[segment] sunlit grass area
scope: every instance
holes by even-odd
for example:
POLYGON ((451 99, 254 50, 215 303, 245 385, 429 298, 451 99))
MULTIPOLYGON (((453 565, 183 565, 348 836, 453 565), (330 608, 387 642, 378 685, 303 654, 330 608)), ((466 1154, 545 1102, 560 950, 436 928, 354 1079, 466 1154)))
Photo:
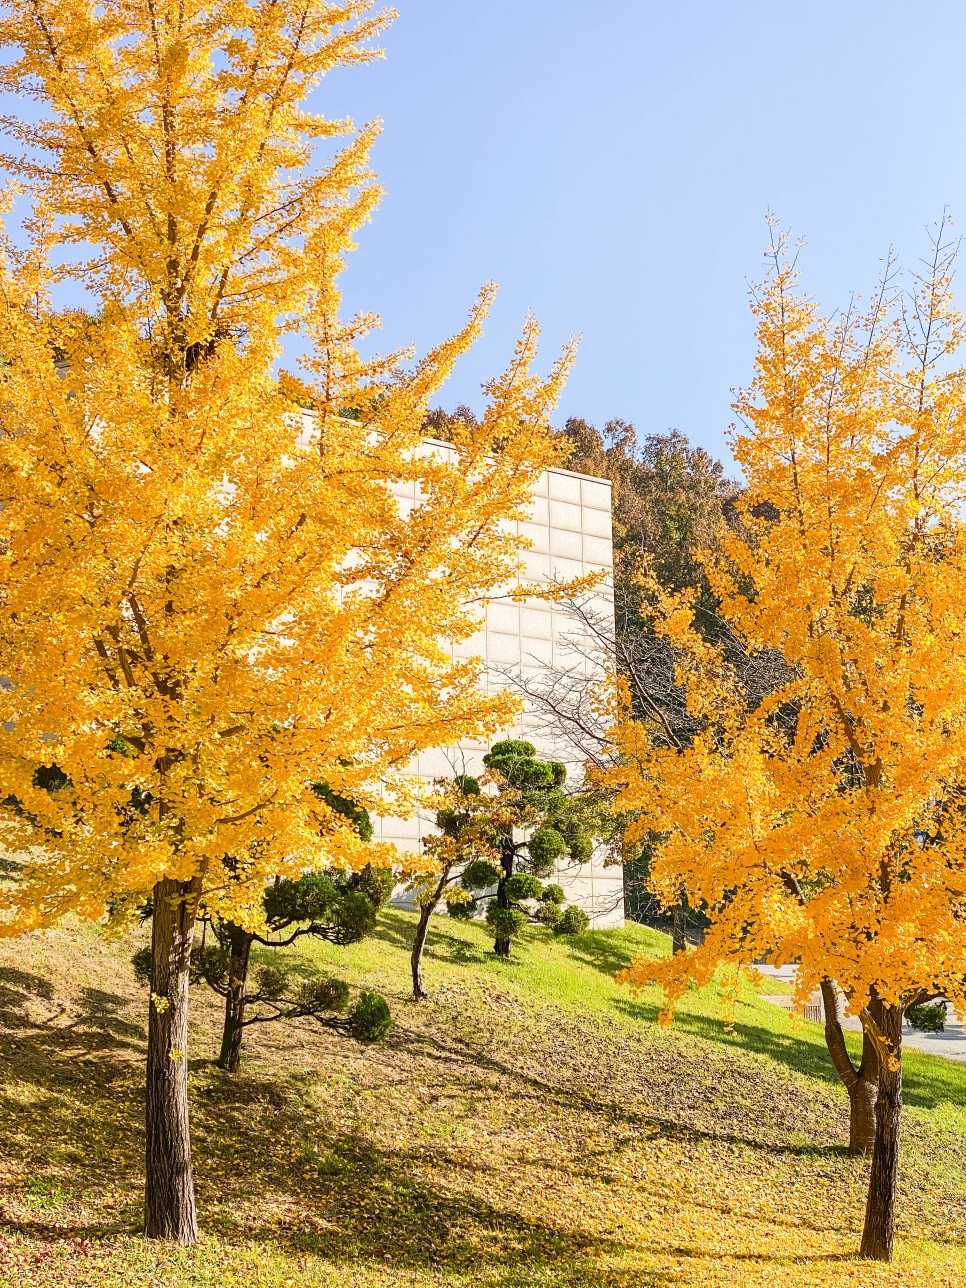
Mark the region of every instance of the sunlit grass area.
POLYGON ((368 1048, 308 1023, 251 1028, 241 1073, 231 1078, 214 1068, 220 1013, 215 995, 196 990, 191 1073, 196 1172, 203 1238, 198 1249, 173 1250, 140 1238, 144 999, 128 963, 139 941, 107 942, 92 928, 69 927, 0 946, 0 1119, 3 1195, 0 1276, 2 1285, 384 1285, 388 1288, 555 1288, 809 1285, 960 1285, 966 1283, 966 1068, 912 1052, 906 1061, 907 1120, 898 1260, 890 1269, 856 1261, 866 1166, 844 1155, 848 1116, 817 1025, 792 1026, 785 1011, 748 993, 728 1031, 714 989, 689 992, 672 1030, 657 1026, 657 993, 630 1000, 612 977, 635 954, 668 952, 667 937, 636 927, 559 940, 538 929, 525 936, 509 964, 494 959, 484 927, 439 919, 430 936, 426 963, 429 1003, 408 1001, 411 914, 389 910, 373 938, 346 949, 315 943, 295 959, 339 972, 353 988, 378 987, 392 1002, 396 1026, 387 1042, 368 1048))

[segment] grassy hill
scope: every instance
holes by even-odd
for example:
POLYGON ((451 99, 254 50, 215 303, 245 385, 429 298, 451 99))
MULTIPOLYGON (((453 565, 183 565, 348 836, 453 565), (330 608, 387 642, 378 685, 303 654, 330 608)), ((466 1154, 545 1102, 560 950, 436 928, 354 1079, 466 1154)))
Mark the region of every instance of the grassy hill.
POLYGON ((92 928, 70 926, 0 947, 0 1285, 256 1285, 260 1288, 531 1288, 645 1288, 966 1285, 966 1067, 911 1052, 906 1059, 907 1117, 899 1258, 891 1269, 856 1261, 867 1168, 844 1154, 848 1115, 815 1024, 793 1032, 783 1011, 754 997, 741 1004, 734 1032, 726 1032, 713 994, 691 992, 672 1030, 656 1025, 657 996, 631 1001, 611 980, 633 954, 667 952, 667 939, 637 927, 558 941, 535 930, 506 965, 493 959, 483 927, 441 920, 431 936, 426 968, 432 999, 419 1007, 406 999, 412 916, 389 911, 375 938, 346 950, 315 944, 305 954, 341 972, 354 987, 376 986, 391 999, 396 1023, 389 1041, 368 1049, 310 1024, 256 1026, 246 1032, 247 1060, 234 1078, 213 1068, 220 1011, 214 995, 197 990, 191 1068, 196 1171, 203 1243, 186 1252, 139 1238, 145 999, 127 963, 141 939, 107 942, 92 928))

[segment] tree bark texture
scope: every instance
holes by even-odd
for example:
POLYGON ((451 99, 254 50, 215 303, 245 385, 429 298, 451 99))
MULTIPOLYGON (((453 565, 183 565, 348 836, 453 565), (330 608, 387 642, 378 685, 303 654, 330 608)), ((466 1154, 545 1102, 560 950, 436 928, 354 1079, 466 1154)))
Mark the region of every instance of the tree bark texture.
POLYGON ((185 883, 164 878, 153 887, 152 978, 149 1015, 146 1087, 146 1156, 145 1235, 192 1246, 198 1239, 189 1127, 187 1039, 190 955, 201 877, 185 883))
POLYGON ((687 914, 683 899, 674 907, 672 914, 672 950, 673 954, 685 952, 687 948, 686 928, 687 924, 687 914))
POLYGON ((901 1044, 903 1007, 880 1004, 880 1018, 876 1025, 884 1042, 880 1054, 880 1071, 878 1093, 875 1109, 875 1132, 864 1228, 860 1252, 863 1257, 884 1262, 891 1261, 893 1253, 900 1140, 902 1093, 901 1044))
POLYGON ((240 1062, 246 999, 247 976, 250 953, 253 937, 239 927, 232 926, 229 931, 230 957, 223 1032, 221 1049, 217 1063, 223 1069, 232 1073, 237 1072, 240 1062))
MULTIPOLYGON (((848 1091, 850 1104, 850 1127, 849 1154, 857 1156, 869 1156, 873 1153, 876 1125, 875 1114, 879 1085, 878 1068, 873 1079, 862 1077, 861 1071, 848 1091)), ((873 1050, 873 1059, 877 1058, 873 1050)))
POLYGON ((434 905, 427 904, 421 907, 411 954, 411 964, 414 1000, 419 1001, 428 997, 424 982, 422 968, 422 958, 434 905))
MULTIPOLYGON (((514 873, 515 849, 512 837, 506 837, 501 847, 501 864, 503 871, 503 877, 499 883, 497 891, 497 907, 505 909, 509 908, 509 900, 506 893, 506 882, 514 873)), ((497 957, 508 959, 511 953, 511 942, 509 938, 496 937, 494 944, 494 952, 497 957)))
MULTIPOLYGON (((878 1092, 879 1062, 876 1047, 869 1033, 864 1030, 862 1056, 858 1069, 854 1065, 847 1049, 840 1021, 838 994, 831 980, 823 980, 821 984, 825 1022, 825 1040, 834 1066, 849 1096, 850 1108, 850 1128, 849 1153, 853 1155, 871 1155, 875 1136, 875 1106, 878 1092)), ((881 1004, 874 1001, 869 1005, 875 1019, 881 1012, 881 1004)))

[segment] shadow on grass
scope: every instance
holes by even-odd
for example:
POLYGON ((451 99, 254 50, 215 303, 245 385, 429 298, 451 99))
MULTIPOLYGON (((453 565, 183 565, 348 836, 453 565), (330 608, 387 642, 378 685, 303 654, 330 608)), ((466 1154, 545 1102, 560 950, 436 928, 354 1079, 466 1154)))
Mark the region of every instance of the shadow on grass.
MULTIPOLYGON (((391 907, 384 907, 379 912, 375 927, 369 937, 400 949, 411 950, 416 924, 414 917, 391 907)), ((431 922, 430 937, 435 933, 431 922)))
MULTIPOLYGON (((590 967, 611 979, 621 970, 629 966, 633 957, 639 954, 628 948, 626 941, 621 941, 620 933, 603 930, 588 932, 562 940, 568 958, 580 964, 590 967)), ((667 955, 670 955, 670 938, 667 938, 667 955)))
MULTIPOLYGON (((524 1285, 532 1265, 555 1267, 570 1284, 570 1270, 624 1245, 584 1229, 565 1229, 501 1195, 501 1158, 461 1154, 446 1143, 385 1145, 360 1128, 337 1126, 311 1102, 314 1076, 223 1075, 205 1062, 192 1061, 194 1156, 202 1225, 234 1242, 264 1241, 294 1252, 316 1253, 347 1266, 369 1261, 414 1270, 445 1264, 471 1271, 485 1246, 489 1280, 524 1285)), ((140 1229, 143 1175, 143 1027, 136 1022, 141 999, 86 987, 60 1005, 50 980, 22 969, 0 970, 0 1133, 11 1180, 6 1187, 0 1227, 44 1246, 59 1240, 109 1241, 140 1229)), ((595 1283, 590 1270, 571 1281, 581 1285, 595 1283)))
MULTIPOLYGON (((403 1015, 387 1045, 453 1070, 454 1079, 463 1068, 461 1089, 468 1087, 466 1069, 495 1074, 501 1095, 533 1103, 520 1114, 538 1112, 542 1104, 584 1112, 607 1123, 628 1125, 648 1136, 714 1141, 791 1155, 835 1155, 845 1152, 840 1142, 839 1108, 829 1096, 823 1104, 790 1094, 784 1080, 737 1056, 721 1055, 720 1062, 678 1040, 678 1033, 652 1025, 649 1040, 640 1047, 626 1044, 623 1026, 609 1037, 603 1028, 588 1034, 579 1017, 556 1014, 545 1027, 521 1033, 515 1040, 493 1043, 502 1019, 497 1008, 490 1028, 485 1021, 470 1037, 460 1032, 459 1021, 437 1023, 432 1030, 405 1027, 403 1015), (715 1120, 712 1127, 693 1126, 691 1120, 702 1113, 715 1120), (770 1135, 753 1130, 761 1121, 775 1127, 770 1135), (747 1112, 757 1100, 761 1113, 747 1112), (752 1130, 735 1130, 736 1123, 752 1130)), ((449 1003, 455 1020, 459 1006, 449 1003)))
MULTIPOLYGON (((537 925, 527 926, 514 940, 514 949, 509 959, 497 958, 493 950, 492 933, 481 919, 454 923, 460 930, 453 930, 454 921, 441 914, 431 920, 424 952, 424 957, 451 964, 475 964, 489 962, 501 967, 526 966, 526 949, 533 943, 553 944, 558 949, 563 948, 571 961, 590 967, 611 978, 618 970, 627 965, 634 954, 619 939, 621 932, 594 931, 572 936, 552 936, 548 930, 537 925)), ((416 922, 404 912, 390 908, 381 912, 373 936, 392 947, 411 951, 416 922)))
MULTIPOLYGON (((772 1027, 737 1019, 729 1032, 720 1018, 694 1015, 680 1009, 673 1022, 677 1029, 718 1045, 757 1053, 808 1077, 836 1088, 842 1088, 831 1062, 821 1027, 803 1020, 799 1033, 779 1031, 778 1024, 790 1024, 777 1007, 776 1026, 772 1027)), ((903 1072, 903 1099, 906 1104, 924 1109, 933 1109, 945 1102, 961 1103, 966 1090, 966 1067, 938 1057, 922 1061, 915 1052, 911 1061, 907 1052, 903 1072)), ((612 1002, 616 1010, 629 1017, 647 1024, 656 1024, 660 1007, 655 1004, 618 997, 612 1002)), ((846 1034, 855 1060, 860 1055, 860 1035, 846 1034)))
MULTIPOLYGON (((424 949, 424 958, 459 965, 479 964, 486 961, 503 964, 492 951, 492 940, 484 927, 475 923, 456 923, 468 929, 472 939, 448 929, 453 923, 443 916, 431 920, 424 949)), ((411 952, 415 929, 415 920, 404 913, 389 909, 380 912, 376 927, 371 936, 395 948, 411 952)))
MULTIPOLYGON (((670 1116, 639 1108, 639 1070, 626 1070, 622 1097, 610 1098, 580 1080, 589 1070, 569 1067, 565 1054, 575 1034, 569 1032, 555 1062, 551 1050, 536 1053, 540 1074, 518 1063, 536 1054, 523 1043, 510 1042, 505 1052, 495 1053, 457 1035, 445 1024, 433 1031, 408 1027, 403 1016, 388 1041, 376 1051, 390 1087, 399 1093, 418 1088, 430 1105, 457 1092, 460 1106, 447 1139, 407 1141, 404 1131, 393 1146, 364 1129, 331 1131, 326 1114, 313 1109, 313 1074, 291 1075, 283 1087, 271 1079, 218 1075, 197 1095, 196 1134, 200 1191, 213 1199, 212 1175, 224 1172, 225 1140, 245 1163, 241 1174, 221 1181, 216 1223, 225 1234, 285 1243, 289 1248, 347 1262, 375 1261, 406 1269, 440 1266, 478 1268, 484 1247, 487 1273, 552 1266, 558 1273, 587 1261, 587 1275, 574 1277, 574 1284, 602 1285, 598 1257, 633 1247, 620 1236, 594 1234, 592 1213, 565 1228, 531 1210, 516 1167, 508 1172, 500 1149, 463 1149, 463 1134, 483 1101, 498 1095, 513 1124, 559 1119, 578 1123, 585 1142, 575 1154, 546 1147, 527 1153, 535 1178, 552 1172, 563 1191, 573 1180, 599 1182, 620 1165, 612 1130, 625 1139, 709 1140, 791 1156, 834 1157, 845 1153, 840 1145, 769 1143, 730 1129, 725 1113, 719 1127, 700 1130, 670 1116), (297 1217, 289 1229, 244 1208, 253 1193, 276 1195, 296 1205, 297 1217), (272 1148, 257 1146, 268 1122, 272 1148)), ((653 1070, 653 1088, 666 1087, 669 1074, 696 1070, 690 1053, 671 1051, 670 1059, 653 1070)), ((825 1234, 836 1225, 824 1213, 812 1228, 825 1234)), ((813 1223, 797 1212, 786 1219, 790 1228, 813 1223)), ((410 1013, 422 1021, 428 1010, 410 1013)))
MULTIPOLYGON (((855 1263, 867 1267, 869 1263, 853 1252, 830 1253, 782 1254, 770 1255, 760 1252, 744 1253, 729 1251, 729 1260, 768 1267, 799 1265, 840 1265, 844 1263, 855 1263)), ((700 1262, 709 1262, 709 1253, 693 1246, 679 1246, 669 1249, 675 1256, 688 1258, 700 1262)))
POLYGON ((52 983, 44 977, 12 967, 0 967, 0 1009, 7 1009, 13 1007, 21 1007, 32 995, 45 1000, 51 1000, 55 994, 52 983))
MULTIPOLYGON (((624 1026, 599 1026, 590 1042, 585 1020, 546 1011, 544 1028, 501 1031, 502 1012, 482 1008, 474 1017, 480 1037, 460 1036, 458 1005, 401 1006, 389 1041, 367 1053, 361 1095, 336 1038, 315 1049, 321 1072, 226 1075, 192 1060, 192 1116, 201 1224, 237 1246, 251 1240, 328 1258, 347 1268, 368 1264, 413 1272, 446 1266, 471 1281, 484 1263, 487 1284, 517 1288, 537 1282, 569 1288, 611 1284, 599 1261, 632 1248, 620 1236, 596 1233, 592 1207, 566 1222, 540 1216, 527 1201, 527 1184, 599 1182, 619 1167, 621 1142, 655 1138, 754 1149, 759 1157, 806 1156, 831 1160, 841 1154, 842 1118, 829 1113, 832 1096, 789 1097, 786 1078, 714 1046, 702 1051, 653 1026, 657 1009, 619 997, 614 1002, 649 1030, 646 1042, 629 1041, 624 1026), (524 1179, 508 1165, 500 1132, 477 1148, 464 1147, 482 1100, 500 1096, 515 1133, 525 1123, 564 1122, 584 1144, 578 1150, 558 1149, 542 1137, 525 1162, 534 1171, 524 1179), (404 1116, 422 1112, 455 1097, 444 1135, 408 1131, 404 1116)), ((138 1229, 142 1212, 143 999, 88 988, 72 999, 69 1018, 35 1019, 58 1004, 49 981, 28 971, 0 971, 0 1125, 6 1161, 14 1178, 1 1224, 36 1241, 107 1238, 138 1229)), ((820 1079, 823 1044, 746 1022, 731 1036, 715 1020, 681 1015, 680 1028, 718 1044, 755 1050, 820 1079)), ((432 937, 432 951, 452 962, 457 945, 486 954, 484 934, 449 934, 445 922, 432 937)), ((389 915, 380 930, 408 944, 412 918, 389 915)), ((600 950, 600 962, 614 945, 585 935, 568 951, 600 950)), ((748 1258, 778 1266, 795 1258, 748 1258)), ((846 1181, 857 1174, 848 1163, 841 1170, 846 1181)), ((802 1216, 788 1213, 788 1226, 802 1224, 802 1216)), ((681 1249, 697 1265, 701 1252, 681 1249)), ((822 1216, 821 1233, 837 1228, 822 1216)), ((654 1284, 674 1284, 673 1271, 654 1284)))
MULTIPOLYGON (((446 1265, 471 1273, 485 1247, 488 1282, 524 1285, 533 1266, 547 1266, 561 1275, 551 1281, 591 1288, 598 1256, 621 1251, 622 1242, 581 1228, 567 1229, 528 1210, 526 1196, 503 1199, 500 1157, 452 1150, 445 1142, 386 1144, 359 1128, 338 1127, 312 1104, 313 1076, 226 1075, 193 1061, 192 1133, 201 1225, 235 1243, 265 1242, 293 1253, 318 1254, 347 1267, 369 1262, 412 1271, 446 1265)), ((143 1144, 141 1066, 118 1039, 117 1016, 96 1032, 73 1026, 35 1026, 22 1014, 18 1028, 6 1027, 0 1062, 0 1127, 13 1183, 7 1187, 0 1228, 40 1243, 112 1240, 140 1229, 143 1144)), ((89 1000, 93 1007, 123 1000, 99 994, 89 1000)))
POLYGON ((145 1027, 123 1013, 132 1008, 130 999, 101 989, 83 988, 67 1004, 58 1004, 49 980, 6 966, 0 969, 0 1136, 4 1141, 4 1160, 13 1176, 22 1178, 22 1193, 15 1182, 7 1191, 2 1224, 37 1237, 65 1233, 64 1224, 50 1213, 82 1194, 85 1202, 84 1219, 69 1225, 73 1237, 114 1234, 134 1229, 140 1217, 139 1159, 143 1134, 140 1057, 144 1050, 145 1027), (116 1195, 120 1188, 131 1195, 130 1209, 105 1211, 104 1221, 90 1220, 89 1199, 96 1208, 99 1198, 116 1195), (38 999, 46 1004, 47 1016, 37 1017, 38 999))
POLYGON ((73 1018, 68 1022, 61 1021, 68 1007, 56 1004, 53 984, 43 976, 11 967, 0 967, 0 1033, 15 1034, 21 1030, 33 1034, 43 1034, 55 1049, 80 1049, 82 1055, 111 1048, 119 1043, 132 1049, 147 1039, 144 1025, 126 1019, 121 1012, 129 1006, 129 999, 100 989, 85 987, 72 999, 73 1018), (47 1003, 51 1012, 45 1019, 39 1019, 26 1008, 34 1001, 47 1003))
MULTIPOLYGON (((777 1007, 774 1026, 738 1019, 731 1033, 720 1018, 690 1014, 680 1009, 674 1022, 677 1029, 722 1047, 753 1052, 839 1091, 842 1087, 831 1063, 820 1026, 805 1021, 797 1033, 791 1031, 787 1018, 777 1007)), ((960 1104, 966 1094, 966 1064, 958 1065, 941 1057, 921 1058, 918 1052, 906 1053, 904 1073, 904 1099, 907 1104, 929 1111, 944 1103, 960 1104)), ((557 940, 557 944, 574 963, 590 968, 610 979, 629 964, 634 952, 618 932, 594 931, 557 940)), ((445 918, 441 926, 431 923, 425 956, 451 964, 498 963, 487 942, 474 942, 445 929, 445 918)), ((375 934, 394 947, 411 948, 413 921, 404 914, 390 909, 382 914, 375 934)), ((656 1025, 659 1007, 655 1004, 616 995, 611 1003, 622 1015, 647 1025, 656 1025)), ((860 1043, 859 1034, 846 1034, 854 1056, 858 1059, 860 1043)))
MULTIPOLYGON (((290 1103, 276 1112, 275 1134, 291 1146, 273 1167, 265 1154, 251 1160, 251 1172, 236 1185, 222 1185, 219 1208, 212 1215, 212 1226, 229 1237, 280 1243, 291 1252, 312 1253, 350 1266, 370 1262, 408 1270, 446 1266, 467 1269, 480 1266, 481 1249, 485 1249, 487 1273, 544 1265, 567 1266, 624 1248, 621 1241, 558 1226, 526 1210, 526 1202, 501 1201, 500 1159, 471 1158, 444 1147, 389 1148, 360 1132, 328 1133, 306 1119, 297 1104, 290 1103), (246 1217, 245 1208, 253 1190, 266 1194, 276 1192, 298 1211, 292 1222, 279 1226, 268 1204, 246 1217)), ((202 1139, 197 1149, 199 1177, 204 1178, 206 1146, 202 1139)), ((199 1189, 203 1198, 207 1187, 202 1179, 199 1189)))
MULTIPOLYGON (((350 1265, 367 1262, 414 1270, 444 1265, 472 1274, 485 1247, 489 1282, 523 1283, 533 1267, 552 1269, 555 1284, 600 1284, 599 1258, 627 1250, 620 1237, 594 1233, 592 1216, 564 1225, 530 1210, 521 1187, 505 1189, 501 1151, 459 1149, 462 1127, 454 1118, 452 1139, 406 1138, 390 1144, 363 1123, 348 1125, 331 1098, 320 1108, 314 1097, 315 1075, 265 1076, 244 1071, 233 1077, 192 1061, 194 1158, 202 1224, 233 1242, 260 1240, 350 1265)), ((90 988, 72 1000, 72 1016, 64 1023, 33 1021, 32 998, 53 1001, 47 981, 23 973, 5 975, 3 986, 11 991, 0 1058, 0 1128, 13 1181, 2 1225, 32 1240, 109 1238, 140 1228, 142 1174, 143 1039, 133 1018, 140 1001, 90 988)), ((700 1134, 668 1114, 646 1111, 637 1070, 621 1071, 622 1085, 603 1095, 593 1083, 594 1070, 552 1061, 553 1034, 538 1076, 519 1063, 533 1053, 512 1041, 504 1052, 489 1052, 453 1033, 442 1010, 437 1033, 407 1027, 405 1015, 384 1051, 378 1097, 390 1097, 403 1079, 419 1089, 458 1087, 461 1096, 492 1096, 497 1087, 517 1122, 557 1111, 579 1115, 585 1126, 623 1124, 641 1135, 696 1139, 700 1134)), ((614 1168, 613 1144, 605 1140, 572 1156, 540 1153, 533 1163, 541 1176, 551 1167, 563 1186, 571 1176, 596 1180, 614 1168)), ((687 1053, 671 1054, 677 1064, 654 1069, 655 1089, 686 1068, 687 1053)), ((724 1121, 712 1139, 755 1144, 724 1121)), ((587 1043, 577 1043, 573 1059, 583 1060, 587 1043)), ((567 1051, 580 1034, 564 1034, 567 1051)))

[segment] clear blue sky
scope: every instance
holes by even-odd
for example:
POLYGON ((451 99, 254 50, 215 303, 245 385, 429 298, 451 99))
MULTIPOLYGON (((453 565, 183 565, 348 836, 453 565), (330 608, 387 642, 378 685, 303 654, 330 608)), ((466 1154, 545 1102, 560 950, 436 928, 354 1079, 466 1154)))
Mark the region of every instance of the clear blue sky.
POLYGON ((442 403, 480 405, 479 383, 504 365, 528 308, 543 324, 548 356, 571 331, 584 335, 580 355, 559 413, 603 422, 614 415, 633 420, 641 434, 677 427, 716 454, 724 455, 732 388, 747 381, 753 352, 746 284, 760 274, 768 208, 808 243, 802 259, 808 285, 829 308, 871 287, 890 242, 909 264, 926 249, 925 227, 947 206, 966 232, 966 4, 961 0, 811 0, 484 0, 395 0, 401 16, 386 38, 387 61, 328 77, 317 99, 329 113, 385 120, 374 163, 388 192, 372 226, 364 232, 345 280, 347 304, 376 310, 384 317, 380 347, 411 341, 424 348, 459 326, 480 284, 493 277, 503 288, 485 338, 443 390, 442 403))

